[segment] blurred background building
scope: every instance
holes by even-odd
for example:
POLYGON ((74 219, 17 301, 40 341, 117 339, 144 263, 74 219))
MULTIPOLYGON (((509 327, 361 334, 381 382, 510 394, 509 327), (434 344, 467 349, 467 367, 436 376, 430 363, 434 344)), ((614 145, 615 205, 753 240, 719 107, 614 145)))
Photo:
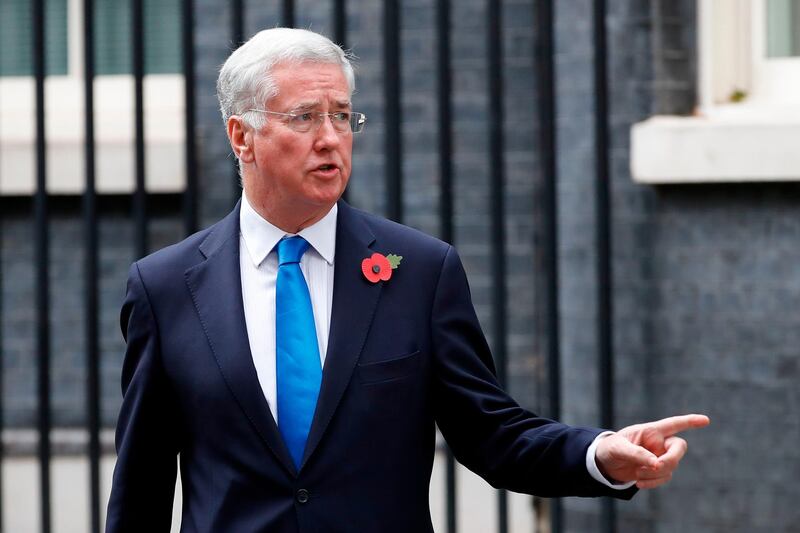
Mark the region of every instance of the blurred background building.
POLYGON ((348 201, 454 242, 466 265, 476 307, 496 355, 500 376, 523 406, 572 424, 617 426, 689 411, 711 415, 712 427, 689 436, 690 452, 671 485, 615 505, 599 500, 567 499, 558 502, 500 495, 462 469, 450 470, 443 445, 432 479, 431 499, 437 531, 787 532, 800 530, 800 451, 800 311, 800 186, 800 0, 384 0, 288 0, 268 2, 234 0, 0 0, 0 422, 2 426, 2 524, 5 531, 93 531, 100 527, 113 463, 113 429, 120 402, 119 378, 124 348, 117 321, 130 262, 224 216, 241 194, 214 93, 217 70, 233 48, 260 29, 280 25, 312 28, 345 45, 358 57, 355 108, 369 117, 365 132, 357 136, 348 201))

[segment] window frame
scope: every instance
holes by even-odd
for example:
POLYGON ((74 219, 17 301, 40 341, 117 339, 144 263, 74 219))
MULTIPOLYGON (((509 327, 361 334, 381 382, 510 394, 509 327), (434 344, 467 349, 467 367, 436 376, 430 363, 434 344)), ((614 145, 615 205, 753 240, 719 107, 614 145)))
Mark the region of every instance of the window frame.
POLYGON ((700 0, 698 6, 698 33, 700 94, 699 110, 705 113, 712 113, 728 106, 743 107, 754 105, 766 107, 789 107, 800 106, 800 91, 793 91, 790 87, 800 87, 800 57, 780 58, 767 58, 766 53, 766 0, 700 0), (731 102, 731 95, 740 90, 744 96, 740 102, 731 102))
POLYGON ((791 87, 800 88, 800 56, 773 58, 767 56, 766 20, 767 0, 752 0, 751 9, 752 31, 752 68, 753 74, 752 85, 753 99, 757 104, 773 106, 777 105, 800 106, 800 90, 791 91, 791 87))

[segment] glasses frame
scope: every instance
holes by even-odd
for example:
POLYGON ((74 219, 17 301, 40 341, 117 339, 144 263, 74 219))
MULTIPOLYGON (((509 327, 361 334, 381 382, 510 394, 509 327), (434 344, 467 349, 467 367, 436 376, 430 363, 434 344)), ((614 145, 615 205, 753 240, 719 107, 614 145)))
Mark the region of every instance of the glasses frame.
POLYGON ((247 111, 263 113, 290 118, 286 123, 287 127, 298 133, 307 133, 312 131, 317 131, 320 127, 325 117, 329 117, 334 130, 340 133, 361 133, 366 122, 366 115, 359 112, 344 111, 330 112, 306 111, 299 113, 292 113, 278 112, 264 109, 252 108, 247 111), (313 117, 313 125, 309 129, 304 131, 292 126, 292 120, 306 114, 311 114, 313 117), (336 125, 337 123, 333 121, 333 116, 341 113, 348 113, 350 116, 349 122, 350 130, 339 130, 336 125))

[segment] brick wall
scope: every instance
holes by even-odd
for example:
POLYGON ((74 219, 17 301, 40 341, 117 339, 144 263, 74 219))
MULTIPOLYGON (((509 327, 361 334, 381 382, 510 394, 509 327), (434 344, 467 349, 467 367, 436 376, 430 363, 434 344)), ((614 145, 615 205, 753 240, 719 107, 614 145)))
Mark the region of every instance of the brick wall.
MULTIPOLYGON (((631 502, 618 505, 618 531, 654 532, 701 531, 794 531, 798 518, 794 483, 800 464, 792 450, 800 425, 794 417, 785 418, 797 401, 798 359, 794 306, 800 279, 792 265, 796 254, 798 191, 796 184, 762 184, 654 187, 633 184, 629 172, 629 127, 654 113, 690 114, 694 104, 696 15, 694 2, 609 2, 609 66, 611 117, 614 293, 616 404, 619 425, 690 411, 709 413, 714 423, 709 429, 689 435, 690 453, 668 488, 641 494, 631 502)), ((591 68, 590 28, 584 22, 590 6, 588 2, 559 4, 560 131, 561 171, 562 306, 563 320, 565 419, 580 423, 594 423, 596 387, 593 313, 595 284, 593 278, 593 227, 591 171, 591 135, 580 135, 580 117, 591 112, 591 88, 580 82, 591 68), (572 98, 574 86, 585 87, 581 97, 572 98)), ((597 502, 571 499, 566 503, 568 532, 599 531, 597 502)))
MULTIPOLYGON (((78 199, 52 199, 49 229, 50 248, 51 408, 53 424, 58 427, 74 427, 86 424, 85 315, 84 303, 85 285, 83 270, 85 251, 83 244, 83 226, 78 199)), ((36 324, 35 251, 33 216, 30 199, 4 199, 2 240, 2 315, 0 319, 3 343, 3 414, 6 427, 26 428, 35 426, 37 414, 38 333, 36 324)), ((104 426, 114 427, 121 399, 119 379, 124 345, 119 329, 119 310, 124 294, 128 267, 134 259, 133 232, 128 201, 104 200, 98 223, 99 240, 99 343, 101 354, 101 415, 104 426)), ((149 235, 151 248, 157 249, 180 239, 182 223, 175 213, 181 204, 169 197, 150 206, 149 235)))

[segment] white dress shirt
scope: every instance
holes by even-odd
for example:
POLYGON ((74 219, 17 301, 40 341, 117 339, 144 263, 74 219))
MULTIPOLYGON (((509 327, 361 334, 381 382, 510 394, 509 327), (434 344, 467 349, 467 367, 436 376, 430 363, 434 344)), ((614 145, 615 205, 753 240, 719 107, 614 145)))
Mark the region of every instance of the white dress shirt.
MULTIPOLYGON (((240 212, 240 266, 245 319, 251 352, 259 381, 273 417, 278 422, 277 404, 275 318, 275 294, 278 266, 276 245, 285 236, 291 236, 264 219, 253 208, 243 193, 240 212)), ((309 242, 310 246, 301 259, 300 266, 309 289, 318 341, 320 364, 324 367, 330 324, 332 305, 337 214, 339 209, 334 205, 327 215, 316 223, 300 231, 299 235, 309 242)), ((633 482, 620 485, 611 484, 600 472, 595 461, 595 453, 598 441, 611 433, 605 432, 598 436, 586 452, 586 467, 592 477, 603 484, 616 489, 624 489, 632 486, 633 482)))
MULTIPOLYGON (((278 422, 277 409, 275 299, 278 266, 276 245, 285 236, 291 236, 264 219, 253 208, 243 193, 240 212, 240 265, 244 311, 251 352, 258 379, 274 419, 278 422)), ((327 215, 312 225, 298 232, 311 245, 300 260, 300 267, 308 285, 317 335, 321 367, 324 363, 327 348, 332 304, 337 208, 336 204, 327 215)))

